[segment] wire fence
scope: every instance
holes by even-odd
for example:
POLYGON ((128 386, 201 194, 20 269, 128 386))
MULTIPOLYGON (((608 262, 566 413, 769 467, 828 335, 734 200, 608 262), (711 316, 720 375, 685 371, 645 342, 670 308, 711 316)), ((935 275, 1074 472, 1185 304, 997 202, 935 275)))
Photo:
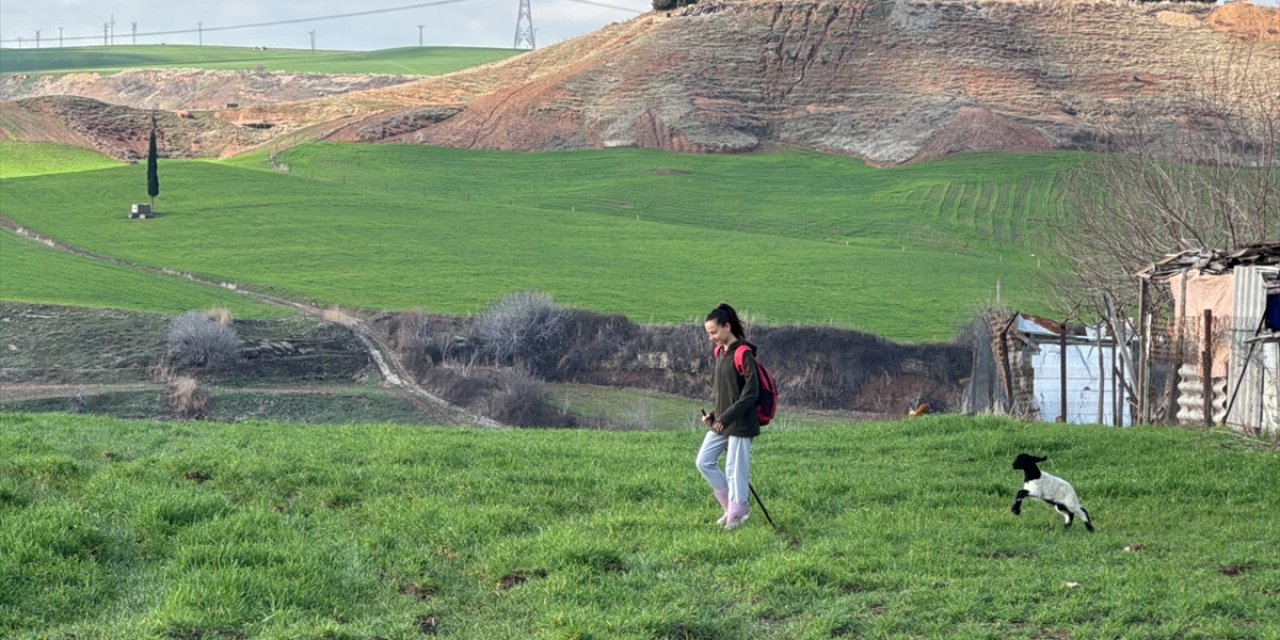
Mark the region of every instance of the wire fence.
POLYGON ((972 376, 963 396, 962 410, 969 413, 1001 413, 1036 420, 1127 425, 1140 423, 1209 425, 1228 424, 1248 431, 1280 424, 1280 340, 1263 329, 1263 318, 1203 315, 1177 320, 1152 321, 1146 342, 1134 327, 1118 350, 1110 328, 1103 326, 1089 332, 1068 331, 1067 335, 1023 334, 1013 329, 1014 322, 1006 315, 990 311, 973 326, 974 346, 972 376))

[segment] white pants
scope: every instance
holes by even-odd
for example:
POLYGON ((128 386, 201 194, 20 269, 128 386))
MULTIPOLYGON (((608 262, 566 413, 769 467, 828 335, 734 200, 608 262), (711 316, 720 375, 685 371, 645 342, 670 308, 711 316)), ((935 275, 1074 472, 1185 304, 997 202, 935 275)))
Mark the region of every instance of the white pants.
POLYGON ((749 501, 749 479, 752 439, 722 435, 708 430, 697 456, 695 465, 715 492, 727 490, 730 504, 746 505, 749 501), (721 453, 725 454, 724 472, 717 466, 721 453))

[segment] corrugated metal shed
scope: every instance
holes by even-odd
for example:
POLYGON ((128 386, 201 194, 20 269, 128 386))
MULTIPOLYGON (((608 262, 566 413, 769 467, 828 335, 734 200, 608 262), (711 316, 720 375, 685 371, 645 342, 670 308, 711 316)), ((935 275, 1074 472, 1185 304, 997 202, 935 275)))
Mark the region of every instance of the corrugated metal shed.
MULTIPOLYGON (((1128 426, 1133 423, 1124 390, 1117 396, 1115 378, 1111 375, 1112 369, 1122 369, 1117 359, 1114 340, 1108 335, 1101 335, 1096 328, 1087 328, 1083 335, 1069 335, 1066 347, 1066 422, 1076 424, 1115 424, 1115 406, 1121 406, 1119 424, 1128 426)), ((1063 348, 1060 343, 1061 327, 1056 323, 1041 318, 1019 315, 1016 328, 1027 335, 1035 346, 1031 357, 1036 401, 1043 421, 1055 421, 1063 414, 1061 401, 1063 348)), ((1123 381, 1132 389, 1132 380, 1123 381)))
POLYGON ((1140 278, 1147 278, 1161 280, 1177 274, 1192 270, 1208 273, 1226 273, 1243 266, 1280 264, 1280 241, 1265 241, 1245 245, 1233 251, 1221 251, 1210 249, 1190 250, 1168 255, 1135 274, 1140 278))
MULTIPOLYGON (((1232 279, 1230 339, 1227 377, 1222 380, 1221 391, 1215 391, 1212 403, 1226 412, 1223 422, 1243 431, 1280 433, 1280 330, 1267 326, 1268 296, 1280 295, 1280 241, 1270 240, 1244 245, 1232 251, 1192 250, 1166 256, 1135 274, 1142 279, 1163 281, 1187 273, 1218 274, 1232 279)), ((1187 380, 1197 366, 1185 363, 1177 370, 1183 379, 1179 384, 1179 393, 1193 395, 1200 390, 1199 380, 1187 380)), ((1175 322, 1182 327, 1193 321, 1202 309, 1186 309, 1188 318, 1176 317, 1175 322)), ((1203 402, 1193 397, 1179 397, 1178 405, 1199 408, 1203 402)))
POLYGON ((1267 285, 1263 277, 1274 278, 1280 271, 1280 267, 1238 266, 1233 271, 1235 283, 1229 383, 1229 412, 1223 422, 1234 427, 1276 429, 1273 419, 1264 419, 1280 413, 1280 407, 1276 407, 1277 363, 1276 344, 1255 340, 1260 336, 1271 333, 1262 325, 1267 303, 1267 285))

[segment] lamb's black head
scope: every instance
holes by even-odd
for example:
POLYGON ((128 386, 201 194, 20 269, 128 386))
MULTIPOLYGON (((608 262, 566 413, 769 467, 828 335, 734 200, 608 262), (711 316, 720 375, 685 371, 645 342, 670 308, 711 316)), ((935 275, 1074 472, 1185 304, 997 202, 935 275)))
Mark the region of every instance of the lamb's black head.
POLYGON ((1038 457, 1025 453, 1019 453, 1015 458, 1012 467, 1014 470, 1033 471, 1038 471, 1037 463, 1047 460, 1047 457, 1038 457))

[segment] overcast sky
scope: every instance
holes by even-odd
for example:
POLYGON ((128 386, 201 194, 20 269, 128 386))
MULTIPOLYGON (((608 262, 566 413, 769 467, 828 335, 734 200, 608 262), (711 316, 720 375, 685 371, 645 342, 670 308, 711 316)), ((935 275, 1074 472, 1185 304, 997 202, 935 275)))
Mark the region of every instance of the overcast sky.
MULTIPOLYGON (((113 21, 114 44, 131 44, 135 22, 138 44, 197 44, 307 49, 311 44, 309 31, 314 31, 316 49, 371 50, 418 45, 420 27, 424 45, 512 48, 515 38, 521 0, 366 0, 359 2, 328 0, 0 0, 0 46, 35 48, 38 29, 41 48, 58 46, 60 27, 64 46, 103 45, 104 24, 113 21), (259 27, 229 28, 284 21, 297 22, 259 27), (375 14, 343 17, 327 17, 385 10, 375 14), (190 33, 142 34, 186 30, 190 33)), ((529 0, 535 42, 540 48, 593 31, 613 22, 628 20, 651 8, 651 0, 529 0)))

